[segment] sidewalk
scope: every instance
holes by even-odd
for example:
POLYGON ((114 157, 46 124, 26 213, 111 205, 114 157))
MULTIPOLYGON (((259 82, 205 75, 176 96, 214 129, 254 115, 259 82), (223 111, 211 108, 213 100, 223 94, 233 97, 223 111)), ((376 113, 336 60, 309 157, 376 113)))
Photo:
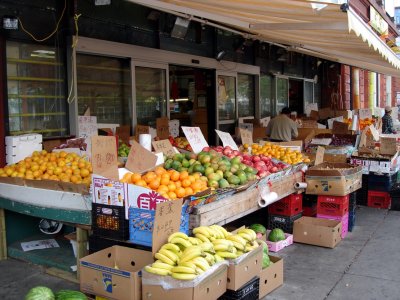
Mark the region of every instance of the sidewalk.
MULTIPOLYGON (((295 244, 279 252, 279 256, 284 257, 284 285, 269 295, 264 299, 278 299, 287 300, 296 299, 319 300, 326 299, 330 300, 373 299, 399 299, 400 271, 399 249, 400 241, 400 212, 375 209, 364 207, 358 207, 356 215, 356 225, 354 229, 335 249, 331 249, 299 244, 295 244)), ((39 285, 45 285, 56 291, 62 289, 79 289, 79 285, 45 274, 41 267, 10 259, 0 262, 0 299, 7 300, 21 300, 30 288, 39 285)))

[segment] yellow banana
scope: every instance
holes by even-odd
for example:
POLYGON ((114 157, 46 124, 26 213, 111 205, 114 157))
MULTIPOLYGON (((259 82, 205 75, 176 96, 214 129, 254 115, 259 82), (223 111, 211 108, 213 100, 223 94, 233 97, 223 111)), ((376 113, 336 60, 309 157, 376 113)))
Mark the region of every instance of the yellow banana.
POLYGON ((211 242, 205 242, 199 245, 202 250, 207 252, 214 253, 215 253, 214 246, 211 242))
POLYGON ((236 242, 242 244, 244 246, 245 246, 247 242, 248 241, 244 239, 244 238, 239 235, 233 235, 226 237, 226 239, 232 241, 232 242, 236 242))
POLYGON ((171 243, 172 239, 177 238, 175 237, 186 239, 184 240, 188 240, 188 236, 184 233, 180 232, 174 232, 176 233, 172 233, 168 238, 168 242, 171 243))
POLYGON ((242 245, 242 244, 235 241, 232 241, 232 242, 234 246, 237 250, 241 250, 243 251, 245 247, 245 246, 242 245))
POLYGON ((233 259, 237 258, 237 254, 235 254, 230 252, 224 251, 220 251, 222 252, 217 252, 216 254, 221 257, 227 259, 233 259))
POLYGON ((170 275, 171 275, 171 271, 164 269, 155 268, 150 266, 145 266, 144 270, 145 269, 148 272, 154 274, 163 276, 170 275))
POLYGON ((224 239, 226 237, 225 234, 224 230, 221 226, 217 225, 211 225, 210 227, 214 229, 214 231, 218 232, 219 233, 219 237, 220 239, 224 239))
POLYGON ((189 237, 189 239, 188 239, 191 244, 194 245, 198 245, 202 243, 199 239, 193 237, 189 237))
POLYGON ((259 244, 255 239, 253 242, 253 247, 257 248, 259 245, 259 244))
POLYGON ((210 266, 214 265, 215 263, 215 259, 214 255, 212 255, 206 252, 205 254, 205 258, 210 266))
POLYGON ((205 270, 204 272, 201 268, 197 267, 196 266, 196 270, 195 268, 197 274, 199 275, 205 272, 205 270))
POLYGON ((162 249, 166 249, 171 251, 175 253, 176 254, 181 254, 181 250, 180 250, 179 246, 175 245, 177 244, 170 243, 166 243, 168 244, 164 244, 161 248, 162 249))
POLYGON ((161 248, 158 252, 166 256, 170 259, 175 263, 177 263, 179 260, 179 256, 173 252, 169 250, 161 248))
POLYGON ((222 234, 223 232, 225 238, 233 234, 229 232, 223 227, 218 225, 215 225, 219 227, 220 231, 222 231, 222 234))
POLYGON ((200 233, 196 233, 195 236, 195 237, 199 239, 203 242, 210 242, 209 238, 206 236, 200 233))
POLYGON ((172 273, 171 276, 176 279, 181 280, 192 280, 198 276, 196 274, 180 273, 172 273))
POLYGON ((230 245, 226 244, 216 244, 218 245, 214 245, 214 248, 216 252, 223 251, 225 251, 232 252, 232 251, 234 247, 230 245))
POLYGON ((239 229, 238 231, 239 235, 241 233, 245 233, 251 236, 252 240, 255 240, 257 237, 255 232, 251 229, 245 228, 241 228, 243 229, 239 229))
POLYGON ((191 261, 187 261, 189 262, 181 262, 177 265, 180 266, 187 267, 189 268, 196 269, 197 265, 196 267, 196 264, 191 261))
POLYGON ((215 259, 216 262, 220 262, 224 260, 222 257, 217 254, 214 255, 215 259))
POLYGON ((251 245, 246 245, 244 251, 245 252, 249 252, 255 249, 257 247, 255 247, 251 245))
POLYGON ((181 273, 192 274, 196 274, 196 270, 195 269, 183 266, 176 266, 178 267, 173 267, 171 270, 171 272, 176 273, 181 273))
POLYGON ((186 262, 192 260, 193 258, 201 256, 203 253, 200 247, 198 246, 192 246, 188 248, 187 247, 183 253, 180 259, 180 262, 186 262))
POLYGON ((153 263, 151 267, 159 269, 171 270, 173 267, 174 266, 165 263, 156 261, 156 262, 153 263))
POLYGON ((242 251, 237 251, 236 254, 238 257, 244 254, 244 252, 242 251))
POLYGON ((193 229, 193 234, 201 234, 207 237, 211 237, 212 235, 211 231, 206 227, 205 226, 201 226, 193 229))
POLYGON ((198 258, 193 259, 191 262, 195 264, 196 266, 200 268, 204 271, 208 270, 210 267, 209 263, 208 262, 205 258, 201 257, 196 257, 198 258))
POLYGON ((178 237, 174 237, 170 242, 174 244, 179 244, 186 248, 191 247, 189 246, 193 246, 192 245, 189 241, 184 239, 185 238, 178 237))
POLYGON ((158 252, 158 253, 155 254, 155 258, 160 260, 164 263, 174 266, 175 265, 174 261, 171 260, 171 259, 164 255, 158 252))
POLYGON ((244 232, 240 232, 239 234, 238 232, 238 235, 245 239, 247 241, 252 242, 253 240, 253 239, 252 235, 249 234, 244 232))
POLYGON ((232 241, 224 239, 216 239, 218 240, 214 240, 212 243, 215 245, 219 245, 219 244, 231 246, 231 247, 234 246, 232 241))
POLYGON ((212 227, 208 227, 207 229, 210 233, 211 237, 218 238, 216 239, 223 238, 223 236, 221 236, 220 232, 214 228, 212 227))

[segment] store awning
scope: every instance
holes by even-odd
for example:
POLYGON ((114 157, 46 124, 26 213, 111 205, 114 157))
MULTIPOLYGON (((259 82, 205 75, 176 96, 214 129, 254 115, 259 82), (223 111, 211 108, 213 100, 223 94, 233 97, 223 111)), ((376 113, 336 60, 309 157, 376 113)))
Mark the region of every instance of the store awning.
POLYGON ((145 6, 190 18, 199 18, 237 30, 248 33, 249 37, 263 41, 287 45, 289 50, 299 52, 345 64, 354 66, 389 75, 400 77, 400 60, 396 55, 351 8, 344 9, 340 4, 333 4, 328 1, 290 0, 158 0, 127 0, 145 6))

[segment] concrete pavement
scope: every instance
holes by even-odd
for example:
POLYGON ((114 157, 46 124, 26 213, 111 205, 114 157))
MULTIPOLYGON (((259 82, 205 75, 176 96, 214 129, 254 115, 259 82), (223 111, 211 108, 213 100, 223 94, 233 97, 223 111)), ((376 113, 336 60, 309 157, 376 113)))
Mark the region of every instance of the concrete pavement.
MULTIPOLYGON (((399 256, 400 234, 400 212, 375 209, 361 206, 357 208, 355 229, 334 249, 299 244, 295 244, 279 252, 278 256, 284 257, 284 285, 269 295, 265 299, 289 300, 294 299, 320 300, 325 299, 331 300, 374 299, 400 299, 400 261, 399 256)), ((62 289, 79 289, 79 285, 45 274, 43 268, 20 261, 10 259, 0 262, 0 299, 9 300, 22 299, 30 288, 39 285, 45 285, 56 291, 62 289)))

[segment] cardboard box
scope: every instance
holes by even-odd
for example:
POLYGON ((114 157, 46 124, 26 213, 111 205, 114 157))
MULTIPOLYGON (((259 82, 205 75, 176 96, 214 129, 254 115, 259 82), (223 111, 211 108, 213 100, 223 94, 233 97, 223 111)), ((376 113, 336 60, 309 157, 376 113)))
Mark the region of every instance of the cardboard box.
POLYGON ((100 296, 108 299, 131 300, 137 300, 141 299, 141 277, 140 273, 142 268, 154 261, 151 252, 119 246, 113 246, 80 259, 80 290, 83 292, 100 296))
POLYGON ((270 293, 277 288, 283 285, 283 259, 275 256, 269 255, 270 259, 273 264, 266 268, 261 271, 259 277, 260 277, 259 282, 259 299, 261 299, 270 293))
POLYGON ((307 185, 306 192, 307 194, 320 195, 344 196, 362 187, 362 166, 355 167, 349 164, 337 163, 322 163, 322 164, 312 167, 304 173, 307 185))
POLYGON ((228 269, 227 280, 227 289, 236 291, 253 278, 259 274, 262 268, 262 248, 261 246, 246 254, 246 258, 239 258, 231 261, 228 269), (235 263, 235 261, 240 261, 239 263, 235 263))
POLYGON ((293 234, 295 243, 296 242, 324 247, 333 248, 341 241, 342 224, 341 221, 309 217, 302 217, 295 221, 294 224, 293 234))
POLYGON ((266 132, 266 128, 264 127, 253 127, 253 141, 257 141, 259 139, 263 139, 267 137, 266 132))
POLYGON ((164 277, 158 276, 160 279, 160 284, 156 285, 150 285, 144 282, 142 288, 142 300, 153 300, 157 299, 168 300, 194 300, 217 299, 226 292, 227 276, 227 268, 226 264, 221 264, 217 269, 194 286, 193 287, 179 288, 164 289, 161 282, 164 277))

